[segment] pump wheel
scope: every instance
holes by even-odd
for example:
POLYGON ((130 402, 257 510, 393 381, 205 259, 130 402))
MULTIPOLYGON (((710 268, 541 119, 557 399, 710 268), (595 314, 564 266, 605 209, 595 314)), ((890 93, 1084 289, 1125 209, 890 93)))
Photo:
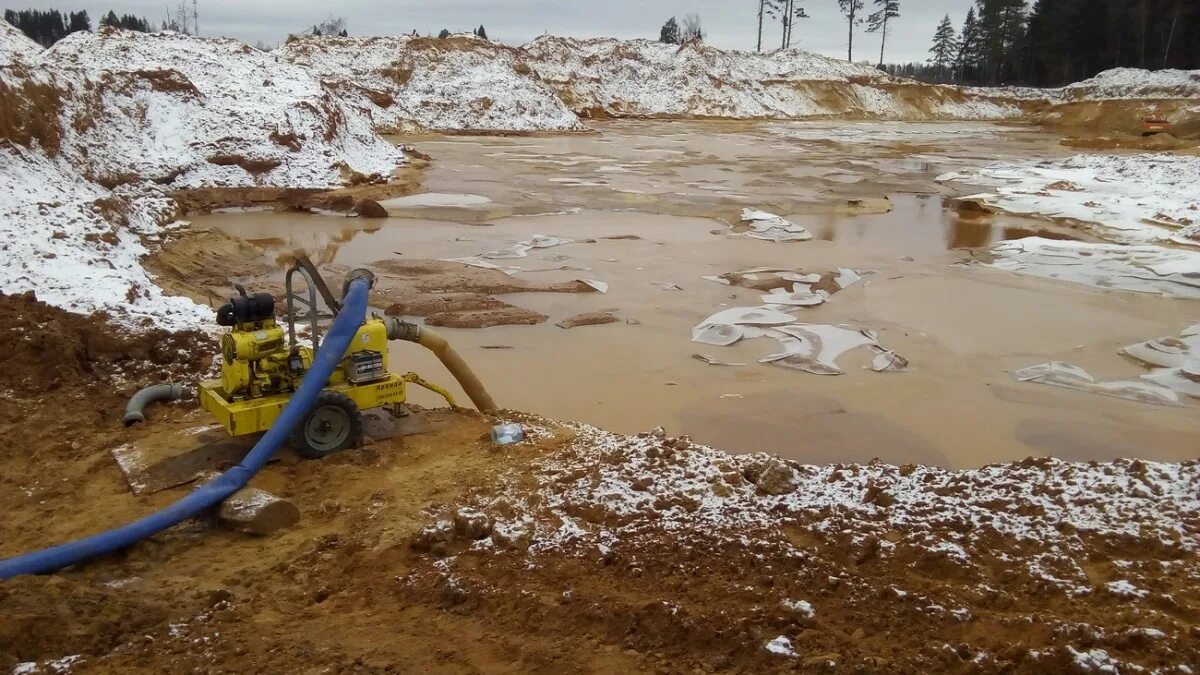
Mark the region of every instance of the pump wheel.
POLYGON ((351 398, 340 392, 327 389, 321 392, 313 409, 292 432, 289 442, 302 456, 312 459, 320 459, 349 448, 358 443, 363 433, 362 419, 356 404, 351 398))

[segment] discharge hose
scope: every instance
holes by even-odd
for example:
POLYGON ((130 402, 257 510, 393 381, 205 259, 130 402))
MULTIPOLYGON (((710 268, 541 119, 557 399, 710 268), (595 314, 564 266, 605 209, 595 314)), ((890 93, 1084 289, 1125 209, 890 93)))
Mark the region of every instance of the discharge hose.
POLYGON ((388 339, 394 340, 405 340, 417 343, 433 352, 461 386, 477 409, 484 412, 496 410, 497 406, 480 381, 466 363, 449 344, 446 339, 429 328, 392 318, 386 321, 388 339))
POLYGON ((309 413, 329 378, 342 359, 365 317, 370 279, 352 275, 343 305, 314 358, 311 368, 275 423, 259 440, 238 466, 199 486, 188 495, 157 512, 121 527, 75 541, 0 561, 0 580, 22 575, 50 573, 95 557, 116 552, 214 507, 242 488, 269 460, 287 438, 292 429, 309 413))

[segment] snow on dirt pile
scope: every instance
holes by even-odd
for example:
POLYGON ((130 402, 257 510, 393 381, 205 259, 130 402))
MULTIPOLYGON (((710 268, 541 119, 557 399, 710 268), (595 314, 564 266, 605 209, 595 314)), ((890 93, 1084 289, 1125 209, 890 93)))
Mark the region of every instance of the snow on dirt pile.
POLYGON ((328 187, 385 176, 404 160, 398 150, 373 134, 367 115, 348 106, 303 70, 232 41, 111 31, 73 34, 45 52, 11 29, 0 32, 0 107, 11 112, 0 121, 0 245, 6 253, 0 266, 0 291, 11 294, 33 291, 44 302, 79 313, 106 312, 125 327, 183 329, 209 323, 212 311, 185 298, 166 296, 140 264, 179 212, 166 190, 201 187, 328 187))
POLYGON ((1056 92, 1063 98, 1072 101, 1089 100, 1144 99, 1200 99, 1200 70, 1182 70, 1168 69, 1153 71, 1130 68, 1117 68, 1104 71, 1091 78, 1064 87, 1056 92))
POLYGON ((193 37, 171 33, 149 34, 121 31, 72 34, 42 54, 40 61, 70 88, 64 95, 64 154, 100 182, 154 181, 175 188, 267 186, 320 188, 341 186, 349 176, 385 177, 403 161, 400 152, 373 132, 368 114, 349 105, 302 68, 232 40, 193 37))
POLYGON ((462 35, 440 40, 407 36, 358 38, 308 37, 291 40, 277 50, 281 58, 304 67, 371 112, 377 129, 390 133, 439 130, 509 131, 513 132, 582 130, 581 122, 523 62, 520 50, 471 36, 462 35))
POLYGON ((643 40, 623 41, 607 38, 583 40, 545 36, 524 46, 528 65, 561 96, 570 107, 585 116, 761 118, 784 119, 836 115, 891 119, 994 119, 1016 116, 1021 111, 1013 104, 963 92, 951 87, 936 87, 891 78, 876 69, 793 49, 764 54, 720 50, 698 42, 677 46, 643 40))
POLYGON ((1088 229, 1099 236, 1119 243, 1132 244, 1173 240, 1182 243, 1200 244, 1195 237, 1200 215, 1200 157, 1159 153, 1143 153, 1130 155, 1081 154, 1064 160, 1044 161, 1006 162, 939 176, 937 180, 994 186, 995 192, 974 195, 964 198, 1013 213, 1059 218, 1085 223, 1088 229))
POLYGON ((15 58, 29 57, 38 53, 41 49, 40 45, 27 38, 21 31, 6 21, 0 21, 0 63, 8 64, 15 58))
POLYGON ((721 636, 722 651, 760 650, 783 634, 803 657, 846 650, 832 659, 849 664, 880 657, 913 667, 916 652, 934 660, 914 672, 950 672, 939 662, 944 645, 951 663, 974 660, 986 673, 1024 662, 1023 672, 1060 672, 1054 665, 1075 650, 1102 649, 1128 667, 1196 663, 1200 652, 1187 624, 1171 614, 1195 598, 1194 580, 1200 572, 1200 535, 1194 515, 1200 507, 1200 465, 1126 461, 1080 464, 1040 458, 964 471, 888 464, 808 466, 762 454, 734 455, 657 432, 630 437, 575 424, 559 425, 529 418, 526 456, 510 473, 423 529, 411 544, 439 558, 432 572, 409 579, 409 584, 438 586, 463 602, 475 593, 504 604, 522 595, 578 615, 602 606, 596 588, 611 576, 615 598, 626 598, 648 640, 680 641, 679 635, 721 636), (1150 649, 1126 635, 1144 627, 1162 636, 1150 649), (876 644, 875 633, 905 645, 876 644), (1017 635, 1035 622, 1037 636, 1017 635), (562 599, 543 600, 545 591, 562 593, 562 599), (902 649, 904 658, 876 650, 902 649), (575 568, 578 579, 561 578, 575 568))

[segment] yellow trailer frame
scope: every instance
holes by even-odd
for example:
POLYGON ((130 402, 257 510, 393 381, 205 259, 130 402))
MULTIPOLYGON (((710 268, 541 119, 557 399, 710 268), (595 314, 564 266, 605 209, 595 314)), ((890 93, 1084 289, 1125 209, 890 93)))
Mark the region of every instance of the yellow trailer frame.
MULTIPOLYGON (((201 407, 210 413, 233 437, 263 432, 272 426, 293 396, 290 392, 246 400, 227 400, 220 379, 203 381, 199 385, 199 396, 201 407)), ((340 392, 352 399, 360 411, 406 402, 407 384, 412 383, 442 396, 453 409, 457 407, 453 397, 446 389, 425 380, 415 373, 410 372, 403 375, 389 373, 387 378, 378 381, 360 385, 345 383, 329 385, 328 389, 340 392)))

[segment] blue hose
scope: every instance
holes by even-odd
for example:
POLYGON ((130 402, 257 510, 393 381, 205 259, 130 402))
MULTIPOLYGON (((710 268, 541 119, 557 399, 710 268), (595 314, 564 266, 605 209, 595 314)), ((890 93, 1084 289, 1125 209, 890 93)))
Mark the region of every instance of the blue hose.
POLYGON ((30 574, 45 574, 99 556, 116 552, 214 507, 245 486, 254 475, 265 465, 295 427, 312 409, 320 392, 341 360, 362 323, 367 307, 368 283, 366 279, 356 278, 351 283, 343 302, 343 306, 315 357, 310 370, 274 425, 270 428, 238 465, 210 481, 199 486, 191 493, 160 511, 118 528, 82 539, 0 561, 0 580, 30 574))

